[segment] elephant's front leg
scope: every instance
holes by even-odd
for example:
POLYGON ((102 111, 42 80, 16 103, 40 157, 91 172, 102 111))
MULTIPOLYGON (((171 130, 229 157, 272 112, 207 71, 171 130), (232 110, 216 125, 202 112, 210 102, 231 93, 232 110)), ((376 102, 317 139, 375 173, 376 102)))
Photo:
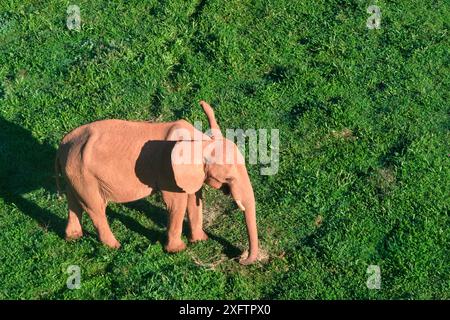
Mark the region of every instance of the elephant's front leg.
POLYGON ((185 193, 178 193, 166 191, 162 192, 163 199, 167 207, 169 213, 168 234, 168 238, 167 243, 165 246, 166 251, 174 253, 184 250, 186 248, 186 244, 181 239, 183 223, 184 216, 186 212, 188 195, 185 193))
POLYGON ((208 238, 207 234, 203 230, 203 225, 202 202, 202 188, 197 193, 188 195, 188 199, 187 208, 191 234, 189 241, 192 242, 207 240, 208 238))

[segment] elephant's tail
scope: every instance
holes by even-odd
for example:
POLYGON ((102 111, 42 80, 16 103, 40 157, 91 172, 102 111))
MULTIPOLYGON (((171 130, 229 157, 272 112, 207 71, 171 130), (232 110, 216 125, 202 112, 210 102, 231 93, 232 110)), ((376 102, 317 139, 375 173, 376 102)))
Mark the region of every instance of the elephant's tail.
POLYGON ((200 101, 200 104, 208 118, 209 124, 211 129, 211 133, 213 138, 222 138, 222 134, 218 125, 215 118, 214 112, 212 108, 209 104, 204 101, 200 101))
POLYGON ((58 198, 62 198, 61 186, 60 183, 61 167, 59 159, 59 149, 58 151, 55 158, 55 179, 57 191, 58 198))

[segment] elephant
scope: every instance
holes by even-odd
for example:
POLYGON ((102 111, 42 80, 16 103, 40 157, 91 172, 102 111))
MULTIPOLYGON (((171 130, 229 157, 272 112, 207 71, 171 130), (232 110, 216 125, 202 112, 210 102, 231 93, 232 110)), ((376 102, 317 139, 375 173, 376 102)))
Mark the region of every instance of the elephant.
POLYGON ((203 228, 201 187, 205 184, 231 195, 240 209, 244 212, 249 244, 248 256, 241 258, 240 263, 246 265, 254 263, 258 255, 258 241, 255 199, 251 182, 242 155, 235 143, 223 137, 216 121, 213 109, 205 101, 199 101, 208 119, 211 132, 211 137, 199 131, 186 120, 158 123, 146 121, 129 121, 116 119, 102 120, 86 124, 71 131, 61 141, 56 156, 55 164, 57 189, 61 190, 59 178, 63 177, 66 182, 65 192, 68 205, 68 220, 65 232, 67 241, 79 238, 83 235, 81 223, 82 213, 87 212, 95 227, 102 243, 111 248, 119 248, 120 244, 111 231, 106 216, 106 207, 109 202, 124 203, 139 200, 160 191, 169 213, 167 237, 167 242, 164 247, 167 252, 172 253, 179 252, 185 249, 186 245, 181 238, 183 222, 186 210, 190 227, 189 242, 195 242, 209 239, 203 228))

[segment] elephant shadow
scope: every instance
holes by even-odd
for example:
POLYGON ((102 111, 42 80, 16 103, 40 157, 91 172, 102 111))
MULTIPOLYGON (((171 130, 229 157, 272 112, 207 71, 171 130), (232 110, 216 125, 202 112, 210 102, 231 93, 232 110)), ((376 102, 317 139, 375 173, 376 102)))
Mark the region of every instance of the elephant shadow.
POLYGON ((56 192, 54 181, 54 172, 53 167, 55 152, 55 148, 46 143, 41 143, 27 130, 0 117, 0 197, 8 204, 14 204, 20 211, 33 219, 42 227, 57 234, 58 236, 63 237, 66 222, 61 218, 51 212, 47 209, 42 208, 35 203, 27 199, 23 194, 42 188, 52 193, 56 192))
MULTIPOLYGON (((15 205, 21 212, 34 220, 39 226, 63 239, 65 236, 64 232, 67 221, 48 209, 42 207, 23 196, 30 192, 42 189, 51 194, 56 194, 54 162, 56 153, 56 149, 47 142, 41 143, 27 130, 18 125, 0 117, 0 196, 6 204, 15 205)), ((108 208, 108 219, 117 219, 129 229, 145 237, 152 243, 165 240, 165 232, 154 229, 148 229, 130 217, 108 208)), ((167 228, 167 212, 161 208, 153 205, 146 200, 142 199, 137 201, 124 204, 125 207, 142 212, 159 227, 167 228)), ((226 240, 218 236, 209 234, 212 239, 219 242, 224 248, 226 254, 234 254, 239 250, 226 240)), ((188 227, 184 225, 183 231, 187 232, 188 227)))
MULTIPOLYGON (((139 200, 134 202, 126 203, 125 207, 139 212, 145 215, 153 221, 159 228, 166 228, 168 221, 168 213, 163 209, 153 205, 147 201, 143 200, 139 200)), ((146 237, 153 242, 159 241, 164 244, 167 236, 165 232, 161 234, 155 234, 154 230, 149 229, 144 227, 130 218, 123 216, 119 216, 116 218, 129 227, 128 228, 146 237)), ((209 238, 217 242, 223 247, 224 253, 228 258, 233 258, 241 254, 242 250, 232 244, 227 240, 210 232, 204 231, 208 234, 209 238)), ((183 234, 188 234, 189 230, 189 225, 185 219, 183 222, 183 234)))

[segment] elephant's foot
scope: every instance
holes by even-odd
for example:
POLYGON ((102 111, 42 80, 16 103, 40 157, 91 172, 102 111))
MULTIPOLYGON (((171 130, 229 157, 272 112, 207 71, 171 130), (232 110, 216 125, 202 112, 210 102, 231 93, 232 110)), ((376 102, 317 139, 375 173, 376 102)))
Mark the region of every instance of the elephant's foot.
POLYGON ((180 238, 179 240, 171 241, 169 240, 166 246, 165 247, 166 251, 170 253, 174 253, 182 251, 186 249, 186 245, 180 238))
POLYGON ((114 236, 110 236, 112 237, 102 238, 100 239, 102 243, 109 247, 110 248, 115 249, 119 249, 121 246, 121 244, 116 240, 114 236))
POLYGON ((202 229, 200 232, 192 233, 192 234, 189 240, 192 243, 200 241, 203 241, 208 240, 208 236, 202 229))
POLYGON ((76 240, 82 237, 83 235, 83 234, 82 230, 72 230, 66 229, 65 236, 65 238, 67 241, 76 240))

